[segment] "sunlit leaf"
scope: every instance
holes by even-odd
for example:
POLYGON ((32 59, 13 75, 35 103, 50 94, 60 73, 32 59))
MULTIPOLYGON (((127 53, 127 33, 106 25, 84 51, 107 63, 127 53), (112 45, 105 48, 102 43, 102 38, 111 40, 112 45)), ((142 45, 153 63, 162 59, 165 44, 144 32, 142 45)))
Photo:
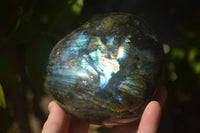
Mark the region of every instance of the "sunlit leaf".
POLYGON ((3 89, 2 85, 0 83, 0 107, 6 108, 6 103, 3 89))
POLYGON ((193 65, 194 72, 197 74, 200 74, 200 60, 199 62, 195 62, 193 65))
POLYGON ((45 75, 44 80, 43 87, 46 89, 48 89, 48 85, 47 80, 45 75))
POLYGON ((195 58, 195 56, 196 56, 198 51, 196 50, 198 49, 193 48, 189 50, 188 56, 188 60, 191 62, 193 62, 195 58))
POLYGON ((200 51, 196 48, 191 48, 188 53, 188 60, 190 64, 190 65, 193 69, 193 71, 197 74, 199 74, 200 72, 200 61, 198 59, 199 53, 200 51))
POLYGON ((84 2, 84 0, 76 0, 76 1, 72 6, 72 10, 75 14, 79 15, 81 13, 84 2))
POLYGON ((177 48, 173 48, 175 49, 172 49, 171 55, 172 59, 183 59, 186 53, 183 49, 177 48))

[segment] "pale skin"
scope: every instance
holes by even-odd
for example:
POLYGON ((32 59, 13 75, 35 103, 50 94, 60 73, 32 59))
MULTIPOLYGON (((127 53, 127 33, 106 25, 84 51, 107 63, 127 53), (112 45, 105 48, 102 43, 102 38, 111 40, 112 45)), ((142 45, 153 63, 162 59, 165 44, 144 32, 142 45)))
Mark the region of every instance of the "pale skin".
MULTIPOLYGON (((160 92, 160 94, 157 100, 149 102, 149 103, 146 107, 142 115, 141 120, 127 124, 118 126, 113 126, 111 132, 112 133, 156 133, 158 129, 161 115, 162 107, 165 101, 167 96, 167 92, 165 88, 166 87, 163 87, 160 92)), ((79 120, 66 113, 55 101, 53 101, 49 103, 48 109, 50 113, 49 114, 48 118, 43 127, 42 133, 88 133, 89 125, 89 123, 79 120)))

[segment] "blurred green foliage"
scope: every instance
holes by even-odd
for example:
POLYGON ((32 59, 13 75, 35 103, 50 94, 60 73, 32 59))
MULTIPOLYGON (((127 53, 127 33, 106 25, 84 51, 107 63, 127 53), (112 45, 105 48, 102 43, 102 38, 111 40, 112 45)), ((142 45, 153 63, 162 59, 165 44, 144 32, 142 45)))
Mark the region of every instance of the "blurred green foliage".
MULTIPOLYGON (((167 0, 161 1, 157 0, 153 1, 144 0, 140 1, 134 0, 112 0, 108 1, 104 0, 40 0, 7 0, 0 3, 0 14, 1 18, 0 25, 0 60, 1 64, 0 71, 0 107, 7 107, 0 110, 0 133, 7 133, 15 132, 26 133, 33 132, 33 124, 30 116, 34 115, 39 123, 39 131, 47 117, 47 116, 40 103, 47 94, 46 89, 46 84, 45 79, 46 69, 49 53, 57 41, 90 18, 95 15, 108 12, 129 12, 144 18, 155 31, 164 43, 166 56, 165 63, 165 78, 164 83, 168 90, 168 99, 164 107, 163 115, 159 131, 163 133, 176 132, 196 132, 199 128, 198 123, 200 118, 199 115, 200 110, 197 108, 199 105, 200 83, 200 21, 198 0, 167 0)), ((96 131, 101 132, 109 132, 111 128, 101 127, 96 131)))
POLYGON ((6 108, 6 103, 4 94, 3 89, 1 83, 0 85, 0 107, 5 108, 6 108))

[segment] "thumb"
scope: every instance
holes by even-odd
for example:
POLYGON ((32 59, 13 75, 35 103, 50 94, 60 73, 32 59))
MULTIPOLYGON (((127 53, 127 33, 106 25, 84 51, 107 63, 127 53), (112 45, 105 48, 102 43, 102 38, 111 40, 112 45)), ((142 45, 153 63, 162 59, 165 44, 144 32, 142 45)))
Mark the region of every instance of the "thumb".
POLYGON ((44 125, 43 128, 42 133, 67 133, 69 129, 70 122, 70 118, 71 119, 69 115, 65 113, 65 112, 55 101, 51 101, 53 102, 50 102, 48 108, 50 113, 47 120, 44 125))

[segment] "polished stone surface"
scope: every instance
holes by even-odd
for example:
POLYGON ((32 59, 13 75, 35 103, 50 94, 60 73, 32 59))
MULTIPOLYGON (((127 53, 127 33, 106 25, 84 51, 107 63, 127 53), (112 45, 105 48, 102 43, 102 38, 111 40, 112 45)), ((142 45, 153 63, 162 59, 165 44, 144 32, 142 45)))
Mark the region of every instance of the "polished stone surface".
POLYGON ((94 18, 90 20, 59 41, 53 49, 50 55, 47 71, 47 79, 50 91, 53 96, 61 105, 66 111, 79 118, 95 124, 112 125, 116 125, 130 122, 139 119, 147 103, 154 98, 162 83, 163 67, 163 50, 161 45, 155 37, 138 17, 124 13, 111 13, 94 18))

